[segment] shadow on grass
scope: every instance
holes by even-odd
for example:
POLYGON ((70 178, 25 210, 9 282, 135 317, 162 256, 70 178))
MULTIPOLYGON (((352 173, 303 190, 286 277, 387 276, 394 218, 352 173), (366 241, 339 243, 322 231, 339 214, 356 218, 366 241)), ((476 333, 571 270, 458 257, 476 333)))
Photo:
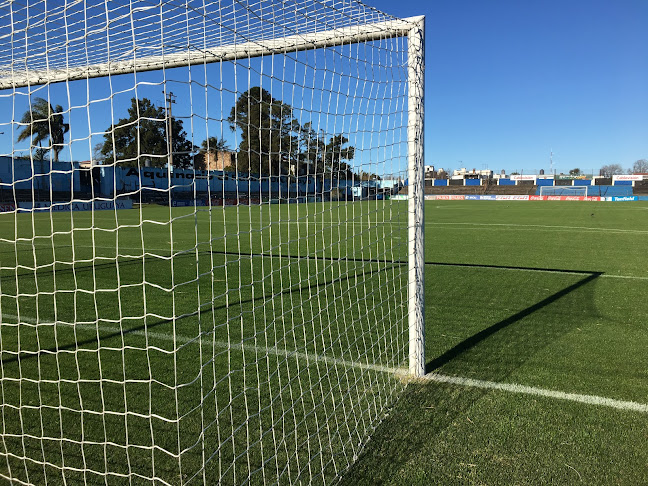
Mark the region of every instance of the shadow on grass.
MULTIPOLYGON (((274 298, 280 295, 289 295, 303 291, 310 292, 314 288, 320 288, 357 278, 358 274, 350 274, 345 276, 325 281, 314 283, 309 282, 301 286, 297 285, 251 299, 242 299, 238 301, 216 306, 204 305, 194 311, 177 318, 175 322, 200 315, 207 315, 222 310, 235 307, 242 307, 246 304, 252 304, 274 298)), ((66 350, 74 350, 89 346, 98 344, 97 336, 86 339, 74 341, 68 343, 41 349, 36 352, 19 353, 0 360, 3 365, 11 363, 53 354, 66 350)), ((99 326, 99 341, 107 340, 146 330, 152 330, 158 327, 174 322, 174 319, 161 319, 151 323, 146 323, 119 331, 106 333, 102 333, 99 326)), ((401 266, 401 264, 392 264, 379 269, 372 268, 368 269, 363 268, 362 272, 365 277, 371 277, 375 275, 401 266)), ((385 263, 374 261, 370 263, 385 263)))
MULTIPOLYGON (((195 257, 201 254, 231 256, 238 258, 245 257, 255 257, 287 259, 364 263, 388 263, 394 265, 408 265, 408 260, 390 260, 374 258, 350 257, 340 257, 321 255, 275 254, 271 253, 245 252, 235 252, 220 250, 203 250, 187 249, 174 254, 145 254, 141 256, 131 257, 117 256, 116 258, 103 257, 111 261, 99 263, 95 261, 91 263, 78 264, 74 262, 56 262, 64 268, 56 268, 51 265, 44 265, 35 272, 31 271, 16 274, 12 273, 4 275, 0 274, 0 280, 14 280, 21 277, 32 277, 40 275, 86 272, 96 270, 117 268, 117 266, 124 266, 162 260, 168 261, 173 259, 195 257)), ((440 262, 426 261, 425 266, 475 268, 546 272, 582 275, 600 275, 600 273, 586 270, 553 269, 549 268, 463 263, 440 262)), ((51 248, 40 248, 32 249, 27 249, 31 253, 42 250, 51 250, 51 248)))
POLYGON ((528 307, 504 320, 498 322, 469 337, 426 364, 426 373, 429 373, 440 368, 486 339, 509 326, 550 305, 599 277, 603 272, 595 272, 586 277, 533 305, 528 307))
MULTIPOLYGON (((415 484, 443 484, 443 464, 438 463, 441 450, 448 447, 452 448, 462 441, 461 437, 455 437, 455 425, 470 419, 470 411, 479 401, 496 392, 441 383, 410 384, 371 437, 358 459, 341 477, 341 485, 415 484)), ((444 373, 502 381, 522 365, 532 356, 581 324, 581 320, 596 312, 593 308, 593 284, 602 272, 592 272, 583 278, 530 306, 475 333, 428 362, 426 368, 428 372, 443 369, 444 373), (532 320, 525 319, 544 310, 550 311, 550 315, 532 320)), ((458 477, 453 480, 459 484, 463 480, 458 477)))

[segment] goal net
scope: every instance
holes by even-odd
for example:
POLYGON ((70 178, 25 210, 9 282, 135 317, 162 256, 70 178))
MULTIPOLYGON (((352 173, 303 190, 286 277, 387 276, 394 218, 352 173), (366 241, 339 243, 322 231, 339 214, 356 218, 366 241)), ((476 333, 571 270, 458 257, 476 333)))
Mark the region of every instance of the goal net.
POLYGON ((540 186, 538 194, 542 196, 588 196, 588 186, 540 186))
POLYGON ((396 19, 354 0, 226 1, 54 2, 23 0, 0 4, 0 413, 0 477, 14 484, 216 484, 331 483, 350 467, 406 382, 402 376, 423 374, 423 18, 396 19))

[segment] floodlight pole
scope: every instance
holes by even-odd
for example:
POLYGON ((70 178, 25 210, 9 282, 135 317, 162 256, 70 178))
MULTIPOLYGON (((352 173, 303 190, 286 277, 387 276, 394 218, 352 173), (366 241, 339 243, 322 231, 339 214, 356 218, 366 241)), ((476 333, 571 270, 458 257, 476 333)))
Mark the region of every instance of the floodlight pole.
POLYGON ((424 307, 424 150, 424 36, 425 20, 422 16, 408 32, 408 204, 408 270, 408 308, 409 340, 409 371, 412 376, 419 377, 425 375, 425 330, 424 307))

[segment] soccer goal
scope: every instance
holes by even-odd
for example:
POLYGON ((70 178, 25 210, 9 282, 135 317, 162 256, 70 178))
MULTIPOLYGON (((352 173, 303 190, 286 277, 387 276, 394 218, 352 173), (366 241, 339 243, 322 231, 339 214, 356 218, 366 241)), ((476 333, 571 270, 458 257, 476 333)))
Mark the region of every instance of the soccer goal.
POLYGON ((355 0, 227 1, 52 2, 26 0, 0 4, 0 412, 0 477, 14 484, 324 484, 336 481, 354 461, 410 377, 424 374, 423 289, 423 18, 396 19, 355 0))
POLYGON ((539 195, 544 196, 588 196, 588 188, 591 186, 540 186, 539 191, 539 195))

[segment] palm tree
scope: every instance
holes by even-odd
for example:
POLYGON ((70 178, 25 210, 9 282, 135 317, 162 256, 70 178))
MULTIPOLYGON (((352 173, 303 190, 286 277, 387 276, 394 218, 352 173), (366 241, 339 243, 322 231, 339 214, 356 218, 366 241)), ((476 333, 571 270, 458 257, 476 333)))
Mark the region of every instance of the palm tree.
POLYGON ((64 122, 63 117, 63 109, 61 105, 57 105, 54 109, 44 98, 35 98, 30 110, 24 113, 20 123, 25 124, 24 129, 19 133, 17 142, 32 138, 31 147, 40 146, 42 141, 49 139, 50 143, 50 147, 54 153, 53 161, 58 163, 58 156, 64 145, 64 135, 69 131, 70 125, 64 122))

